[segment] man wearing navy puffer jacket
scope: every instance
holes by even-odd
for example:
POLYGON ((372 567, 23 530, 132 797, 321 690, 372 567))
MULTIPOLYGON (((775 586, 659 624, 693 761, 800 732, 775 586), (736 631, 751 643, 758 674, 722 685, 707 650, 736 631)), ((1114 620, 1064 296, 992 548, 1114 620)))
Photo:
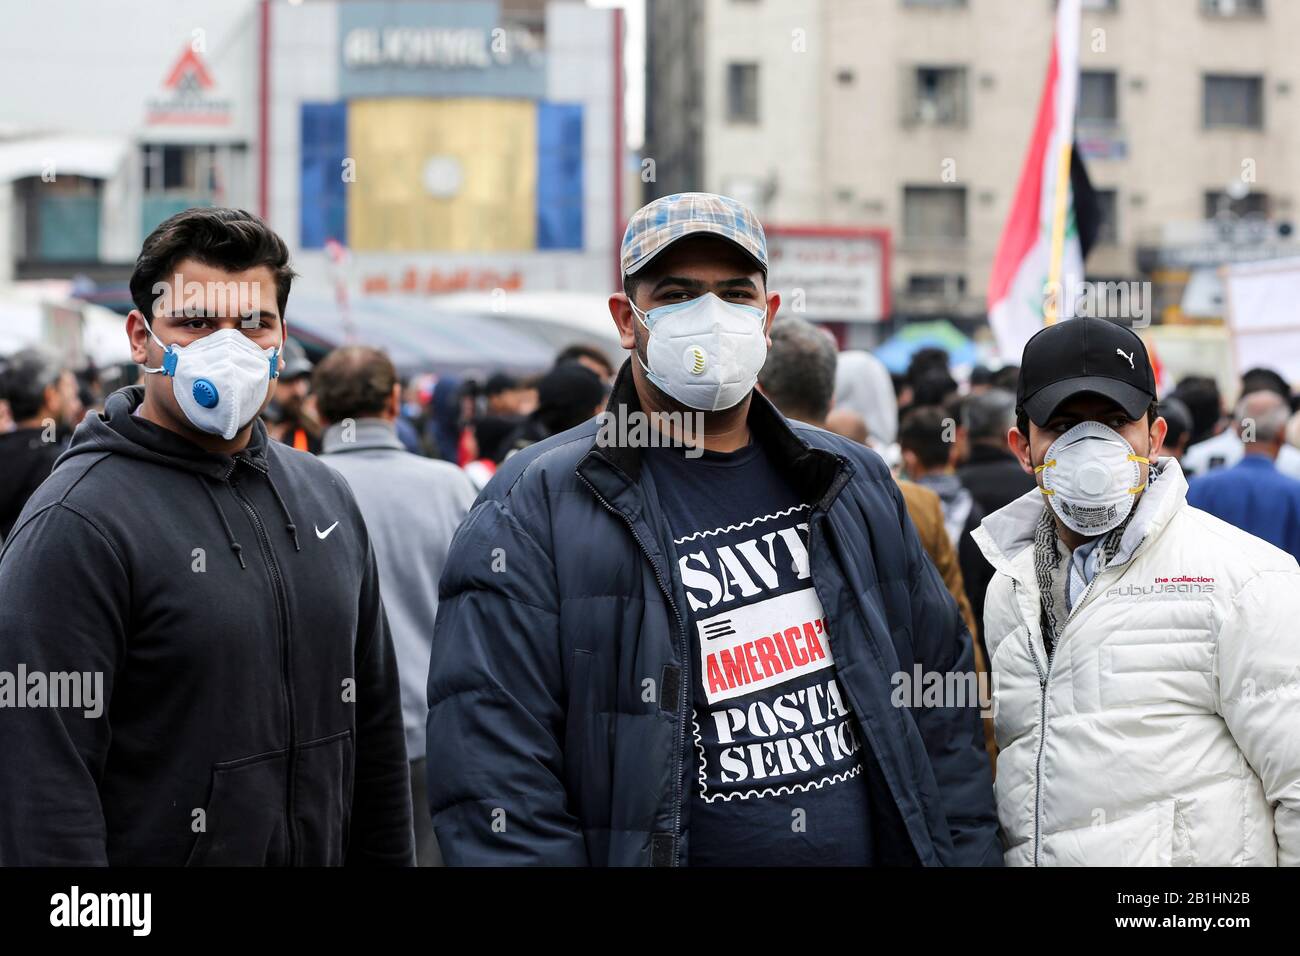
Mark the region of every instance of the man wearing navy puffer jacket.
POLYGON ((442 582, 429 676, 428 764, 430 809, 444 858, 453 864, 682 865, 997 865, 1002 857, 976 696, 940 700, 905 691, 919 672, 971 687, 972 643, 955 605, 919 543, 894 480, 874 452, 817 428, 788 421, 754 388, 780 298, 767 288, 767 252, 762 228, 748 209, 725 197, 696 193, 658 199, 632 217, 622 244, 623 291, 610 297, 610 309, 630 358, 617 378, 605 414, 517 453, 500 468, 455 536, 442 582))

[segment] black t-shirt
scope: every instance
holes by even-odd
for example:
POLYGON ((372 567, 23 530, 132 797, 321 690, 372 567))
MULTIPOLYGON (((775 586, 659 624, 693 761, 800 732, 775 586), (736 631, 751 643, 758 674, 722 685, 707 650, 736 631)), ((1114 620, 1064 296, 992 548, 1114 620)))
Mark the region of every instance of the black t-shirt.
POLYGON ((678 571, 686 592, 693 702, 686 784, 692 794, 689 851, 691 865, 861 865, 871 863, 869 802, 860 751, 861 732, 837 681, 821 604, 811 583, 807 554, 809 508, 774 467, 759 444, 731 453, 704 452, 701 458, 686 458, 682 449, 649 449, 645 455, 674 538, 678 571))

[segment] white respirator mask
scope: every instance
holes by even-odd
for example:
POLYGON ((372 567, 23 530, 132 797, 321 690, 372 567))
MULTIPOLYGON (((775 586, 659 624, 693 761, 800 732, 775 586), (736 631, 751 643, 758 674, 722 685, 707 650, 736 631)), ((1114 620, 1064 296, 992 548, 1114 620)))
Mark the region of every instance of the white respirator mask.
POLYGON ((160 368, 143 368, 148 373, 160 373, 172 378, 174 395, 181 410, 197 429, 230 440, 258 414, 267 397, 270 382, 278 377, 280 347, 262 350, 238 329, 221 329, 186 346, 166 345, 158 340, 146 318, 145 323, 151 337, 165 351, 160 368))
POLYGON ((733 407, 743 400, 753 388, 767 355, 764 308, 725 302, 711 292, 688 301, 674 303, 642 312, 633 304, 632 309, 650 333, 646 348, 648 363, 641 363, 649 380, 664 393, 687 407, 702 411, 715 411, 733 407))
POLYGON ((1062 522, 1076 533, 1089 537, 1101 535, 1115 528, 1125 520, 1133 508, 1136 497, 1146 487, 1141 481, 1141 464, 1149 464, 1149 459, 1135 454, 1133 448, 1122 435, 1100 422, 1084 421, 1064 432, 1049 447, 1043 463, 1034 469, 1044 477, 1040 490, 1062 522))

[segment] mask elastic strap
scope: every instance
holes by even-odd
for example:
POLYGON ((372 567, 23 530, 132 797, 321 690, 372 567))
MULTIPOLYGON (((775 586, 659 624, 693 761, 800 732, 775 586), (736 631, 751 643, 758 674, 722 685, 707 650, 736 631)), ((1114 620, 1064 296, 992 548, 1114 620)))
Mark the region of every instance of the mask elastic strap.
POLYGON ((157 345, 163 349, 163 364, 157 368, 150 368, 146 365, 141 366, 146 373, 160 373, 170 376, 174 376, 177 362, 177 356, 170 346, 165 345, 155 334, 148 318, 141 313, 142 317, 150 336, 157 345))
MULTIPOLYGON (((1044 462, 1034 468, 1034 475, 1041 473, 1044 469, 1057 465, 1055 458, 1044 462)), ((1052 490, 1047 489, 1040 486, 1039 489, 1044 496, 1050 496, 1056 493, 1052 490)))
MULTIPOLYGON (((1130 454, 1126 456, 1128 460, 1149 465, 1151 464, 1149 459, 1135 454, 1130 454)), ((1143 484, 1128 489, 1128 493, 1135 495, 1141 493, 1147 485, 1143 484)))

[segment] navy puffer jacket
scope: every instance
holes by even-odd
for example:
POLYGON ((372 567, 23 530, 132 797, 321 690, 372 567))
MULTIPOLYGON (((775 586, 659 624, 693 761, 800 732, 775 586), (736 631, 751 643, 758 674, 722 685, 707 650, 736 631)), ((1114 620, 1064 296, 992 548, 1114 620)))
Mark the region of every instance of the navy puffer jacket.
MULTIPOLYGON (((671 489, 657 489, 637 450, 598 440, 599 418, 512 455, 489 484, 454 538, 441 589, 429 675, 428 762, 430 810, 442 852, 450 864, 680 865, 688 860, 690 793, 684 786, 690 680, 684 593, 672 558, 672 536, 658 503, 671 489)), ((972 670, 972 641, 944 584, 920 545, 897 487, 881 458, 864 447, 817 428, 785 420, 762 395, 754 393, 748 425, 812 506, 808 548, 812 581, 825 612, 838 678, 861 725, 875 859, 885 865, 999 865, 1001 858, 992 788, 977 707, 909 707, 891 704, 891 675, 972 670)), ((628 364, 624 365, 610 399, 611 415, 640 410, 628 364)))

